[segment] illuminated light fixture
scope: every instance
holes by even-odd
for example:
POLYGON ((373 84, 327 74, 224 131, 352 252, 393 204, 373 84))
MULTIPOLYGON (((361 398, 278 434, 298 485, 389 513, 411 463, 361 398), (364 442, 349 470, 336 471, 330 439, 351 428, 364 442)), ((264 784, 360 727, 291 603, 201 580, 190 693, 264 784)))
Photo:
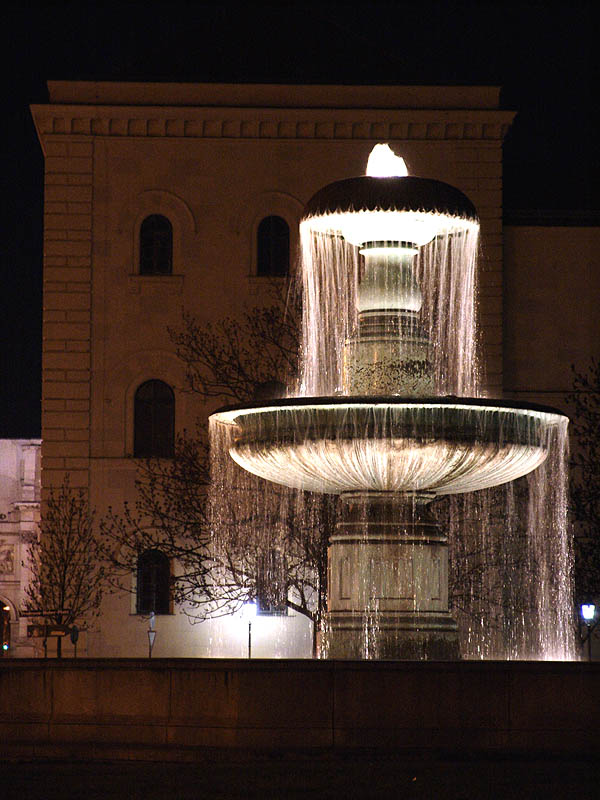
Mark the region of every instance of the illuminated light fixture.
POLYGON ((594 620, 596 608, 595 604, 581 604, 581 614, 582 618, 586 623, 590 623, 594 620))
POLYGON ((4 611, 10 611, 10 607, 7 605, 6 604, 3 608, 4 611))
POLYGON ((387 144, 376 144, 370 154, 367 162, 366 175, 370 177, 404 177, 408 175, 408 170, 405 162, 403 158, 395 154, 387 144))
POLYGON ((362 247, 369 243, 400 243, 403 249, 423 246, 439 235, 464 231, 479 227, 478 216, 474 205, 460 190, 443 182, 408 175, 403 159, 395 155, 387 145, 376 145, 369 157, 368 175, 338 181, 324 187, 311 198, 305 208, 302 223, 315 233, 342 237, 351 244, 362 247))
POLYGON ((582 648, 587 643, 588 660, 592 661, 592 635, 600 622, 600 619, 595 620, 596 614, 596 606, 592 603, 585 603, 580 606, 580 611, 581 617, 586 627, 586 634, 581 638, 582 648))
POLYGON ((359 251, 361 255, 380 258, 385 258, 390 256, 390 250, 403 252, 412 255, 418 253, 418 249, 412 242, 388 241, 373 241, 365 244, 359 251))
POLYGON ((243 604, 240 611, 240 615, 243 619, 247 620, 251 620, 257 616, 258 610, 256 602, 250 601, 243 604))

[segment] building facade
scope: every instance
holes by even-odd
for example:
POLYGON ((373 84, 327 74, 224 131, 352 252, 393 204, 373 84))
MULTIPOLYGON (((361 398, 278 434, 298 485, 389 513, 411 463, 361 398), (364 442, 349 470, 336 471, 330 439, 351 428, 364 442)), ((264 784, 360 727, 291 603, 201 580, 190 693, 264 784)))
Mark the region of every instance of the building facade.
POLYGON ((1 646, 0 657, 26 657, 40 654, 37 641, 27 637, 27 618, 21 615, 25 599, 24 592, 29 580, 27 551, 29 543, 37 536, 40 510, 40 440, 30 439, 0 439, 0 630, 1 646))
MULTIPOLYGON (((297 249, 298 223, 304 204, 319 188, 333 181, 363 173, 372 145, 386 141, 406 160, 410 173, 445 181, 465 192, 478 209, 481 219, 480 314, 486 387, 488 394, 562 405, 570 380, 566 362, 581 363, 592 352, 599 327, 598 307, 584 291, 581 305, 564 299, 581 293, 582 277, 560 267, 575 251, 597 292, 597 230, 553 232, 549 237, 524 226, 505 232, 502 223, 502 140, 515 114, 500 109, 497 87, 362 87, 50 82, 50 103, 31 108, 45 157, 42 494, 69 475, 72 487, 85 487, 98 513, 134 498, 137 458, 149 454, 168 455, 168 442, 153 439, 153 431, 193 429, 196 419, 213 411, 182 390, 185 372, 166 330, 179 327, 184 310, 207 322, 242 315, 245 305, 267 303, 269 289, 259 243, 267 226, 286 224, 292 259, 297 249), (547 321, 553 307, 561 307, 560 320, 547 321)), ((235 618, 193 626, 171 607, 157 619, 156 654, 180 656, 245 655, 247 623, 235 618)), ((134 594, 107 596, 97 630, 88 632, 88 655, 131 656, 145 653, 147 621, 134 594)), ((253 625, 255 655, 310 656, 311 631, 305 617, 259 618, 253 625)))

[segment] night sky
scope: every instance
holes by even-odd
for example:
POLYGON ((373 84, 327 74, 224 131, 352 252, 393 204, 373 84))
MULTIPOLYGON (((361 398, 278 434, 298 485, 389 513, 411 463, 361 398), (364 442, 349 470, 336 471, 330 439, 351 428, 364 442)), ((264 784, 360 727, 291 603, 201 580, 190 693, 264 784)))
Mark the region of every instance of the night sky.
POLYGON ((598 218, 599 152, 595 127, 592 135, 592 110, 597 102, 598 49, 593 2, 478 3, 419 0, 413 3, 365 3, 356 9, 344 3, 295 4, 129 3, 7 3, 2 15, 5 91, 2 160, 2 212, 1 285, 4 302, 0 347, 0 437, 27 437, 40 435, 41 298, 43 161, 28 107, 32 103, 47 102, 47 79, 230 82, 385 84, 489 84, 502 86, 502 107, 520 112, 505 142, 504 212, 552 210, 579 218, 598 218))

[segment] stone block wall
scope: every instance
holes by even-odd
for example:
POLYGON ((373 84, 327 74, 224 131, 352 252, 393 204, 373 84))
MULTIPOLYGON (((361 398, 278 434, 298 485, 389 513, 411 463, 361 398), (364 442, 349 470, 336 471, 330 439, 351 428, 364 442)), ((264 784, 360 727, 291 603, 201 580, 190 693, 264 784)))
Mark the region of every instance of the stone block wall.
POLYGON ((67 473, 73 487, 87 487, 89 483, 89 420, 90 398, 91 297, 93 167, 93 142, 89 140, 51 136, 44 141, 45 157, 43 346, 42 424, 44 484, 45 493, 52 486, 59 486, 67 473))
POLYGON ((413 753, 503 757, 576 757, 592 759, 599 757, 600 706, 592 701, 600 672, 600 664, 533 662, 371 662, 158 659, 150 660, 111 660, 17 661, 0 663, 0 748, 7 757, 46 757, 80 759, 118 759, 195 760, 212 749, 333 752, 337 751, 413 753))

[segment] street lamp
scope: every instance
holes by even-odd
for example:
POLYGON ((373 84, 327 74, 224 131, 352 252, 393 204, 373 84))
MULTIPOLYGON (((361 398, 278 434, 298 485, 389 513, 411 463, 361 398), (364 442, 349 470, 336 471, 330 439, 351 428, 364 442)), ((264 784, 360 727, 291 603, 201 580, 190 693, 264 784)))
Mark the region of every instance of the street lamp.
POLYGON ((600 621, 600 619, 595 620, 596 614, 596 606, 592 603, 585 603, 581 605, 580 610, 581 617, 587 629, 586 634, 582 639, 582 645, 584 645, 587 640, 588 648, 588 660, 592 660, 591 645, 592 640, 591 636, 594 630, 600 621))
POLYGON ((241 611, 241 618, 248 621, 248 658, 251 659, 252 645, 252 620, 257 616, 257 605, 255 601, 251 601, 243 604, 241 611))

